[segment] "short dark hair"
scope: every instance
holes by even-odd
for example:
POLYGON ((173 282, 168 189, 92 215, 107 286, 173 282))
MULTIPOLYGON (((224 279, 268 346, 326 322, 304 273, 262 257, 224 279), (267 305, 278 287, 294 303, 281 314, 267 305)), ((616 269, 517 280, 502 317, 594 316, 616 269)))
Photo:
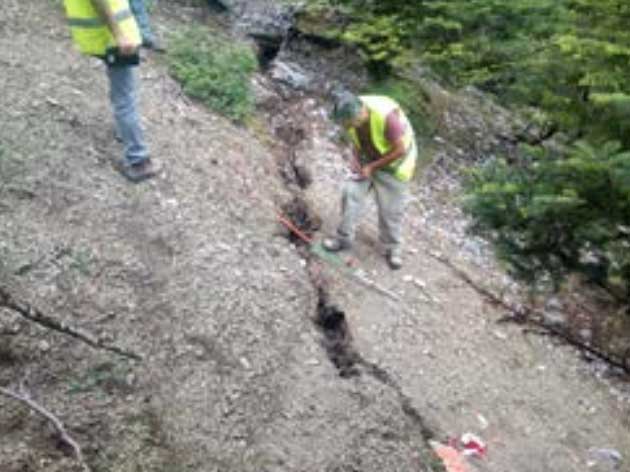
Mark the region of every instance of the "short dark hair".
POLYGON ((354 118, 359 114, 363 106, 361 100, 355 95, 349 92, 345 92, 338 95, 335 99, 334 107, 332 116, 335 121, 342 121, 354 118))

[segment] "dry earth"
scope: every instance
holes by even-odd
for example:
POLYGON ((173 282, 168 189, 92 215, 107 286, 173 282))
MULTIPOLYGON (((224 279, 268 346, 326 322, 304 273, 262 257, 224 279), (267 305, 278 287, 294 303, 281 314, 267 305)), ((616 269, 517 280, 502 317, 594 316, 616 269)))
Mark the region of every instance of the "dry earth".
MULTIPOLYGON (((278 175, 277 157, 253 135, 187 100, 158 59, 150 58, 141 69, 143 115, 151 147, 164 168, 161 177, 145 185, 131 186, 112 170, 111 162, 120 152, 114 140, 103 71, 100 63, 80 57, 72 50, 57 1, 5 0, 0 17, 0 283, 48 313, 144 355, 143 363, 130 362, 28 324, 9 311, 0 311, 0 386, 15 388, 22 381, 35 399, 57 414, 82 446, 94 471, 307 471, 346 472, 439 470, 424 441, 430 433, 440 440, 469 431, 481 434, 489 444, 488 457, 472 465, 480 471, 559 472, 614 469, 603 461, 588 469, 591 448, 614 448, 630 460, 629 404, 613 392, 624 385, 598 380, 570 348, 495 322, 502 314, 430 254, 445 253, 481 281, 497 277, 468 262, 428 215, 441 212, 425 194, 440 185, 419 178, 409 219, 407 264, 403 272, 390 273, 379 254, 373 217, 364 225, 354 254, 370 277, 403 298, 396 302, 364 288, 325 266, 303 258, 303 251, 289 243, 276 222, 274 209, 289 201, 297 190, 278 175), (351 335, 335 350, 315 322, 321 311, 317 267, 322 270, 333 303, 344 312, 351 335)), ((0 471, 78 471, 77 465, 56 443, 43 421, 15 403, 0 397, 0 471)), ((338 190, 344 169, 324 118, 313 100, 295 103, 309 128, 297 151, 310 166, 315 181, 303 194, 331 233, 337 218, 338 190)), ((175 26, 189 20, 170 17, 175 26)))

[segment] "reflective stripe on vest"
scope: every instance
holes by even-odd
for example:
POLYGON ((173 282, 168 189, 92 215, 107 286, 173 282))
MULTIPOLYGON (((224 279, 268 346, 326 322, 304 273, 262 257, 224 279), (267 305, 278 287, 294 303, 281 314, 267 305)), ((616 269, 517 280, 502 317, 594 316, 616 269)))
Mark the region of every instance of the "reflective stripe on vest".
MULTIPOLYGON (((390 151, 392 146, 386 137, 386 127, 387 117, 393 110, 398 110, 400 119, 405 129, 405 133, 403 137, 403 142, 407 151, 405 155, 386 166, 383 170, 390 173, 403 182, 409 181, 413 177, 416 165, 417 157, 417 151, 412 127, 406 116, 395 101, 385 96, 361 96, 360 99, 366 105, 370 112, 370 126, 372 143, 376 149, 382 156, 386 154, 390 151)), ((348 132, 354 144, 358 150, 361 150, 361 144, 356 130, 352 128, 348 132)))
MULTIPOLYGON (((104 56, 108 48, 115 46, 115 41, 109 28, 93 5, 91 0, 64 0, 68 23, 70 27, 74 43, 83 54, 99 56, 104 56)), ((128 39, 139 46, 141 42, 141 38, 137 23, 129 7, 128 0, 107 0, 108 5, 114 13, 113 18, 128 39)))

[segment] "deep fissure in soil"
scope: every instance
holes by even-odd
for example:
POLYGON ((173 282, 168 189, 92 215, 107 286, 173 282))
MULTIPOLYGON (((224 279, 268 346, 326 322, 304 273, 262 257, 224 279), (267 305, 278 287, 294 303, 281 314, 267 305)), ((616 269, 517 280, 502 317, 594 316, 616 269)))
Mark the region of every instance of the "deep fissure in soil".
MULTIPOLYGON (((319 261, 309 250, 310 243, 303 238, 312 239, 322 226, 322 220, 312 209, 301 193, 309 187, 313 178, 309 169, 302 165, 297 156, 296 149, 306 138, 306 130, 287 121, 290 116, 273 127, 272 132, 281 144, 277 149, 280 153, 278 165, 279 174, 293 198, 281 206, 281 210, 298 232, 287 228, 286 236, 289 242, 295 246, 299 254, 306 262, 312 285, 317 292, 318 300, 315 315, 312 319, 322 335, 321 345, 330 361, 343 379, 358 377, 365 374, 395 392, 402 411, 414 427, 418 429, 424 441, 436 437, 434 430, 428 426, 427 421, 413 405, 412 399, 404 393, 402 387, 387 370, 377 364, 364 359, 354 346, 352 334, 344 311, 336 304, 331 302, 328 290, 329 283, 323 276, 319 261)), ((265 38, 255 38, 262 51, 261 66, 268 65, 274 59, 282 47, 281 43, 266 42, 265 38)))
POLYGON ((407 417, 419 430, 424 440, 430 440, 436 436, 435 431, 430 427, 425 419, 413 404, 412 399, 404 393, 402 387, 386 369, 373 362, 366 360, 353 346, 351 333, 344 312, 337 305, 330 303, 326 290, 318 286, 318 299, 317 314, 315 321, 323 335, 322 345, 331 361, 339 372, 340 377, 345 378, 355 377, 366 374, 391 389, 396 393, 402 410, 407 417))

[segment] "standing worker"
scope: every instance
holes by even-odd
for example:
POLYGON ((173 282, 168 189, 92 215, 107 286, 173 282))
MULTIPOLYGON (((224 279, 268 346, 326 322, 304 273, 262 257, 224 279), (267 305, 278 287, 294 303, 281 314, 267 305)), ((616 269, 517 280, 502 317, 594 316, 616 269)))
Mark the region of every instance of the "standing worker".
POLYGON ((74 42, 81 53, 103 59, 105 63, 110 86, 110 100, 113 109, 117 133, 124 145, 124 158, 119 162, 118 169, 129 181, 138 182, 152 177, 157 173, 145 143, 137 108, 137 88, 134 67, 139 64, 138 49, 142 42, 140 32, 127 0, 64 0, 68 21, 74 42))
POLYGON ((378 208, 380 240, 385 249, 387 262, 392 270, 400 269, 403 263, 401 250, 402 238, 402 224, 408 192, 408 183, 413 177, 417 159, 417 151, 413 129, 408 119, 395 101, 385 96, 356 96, 345 92, 337 97, 333 114, 334 119, 342 124, 349 136, 353 146, 352 170, 354 174, 344 185, 342 200, 342 219, 335 238, 326 238, 323 243, 325 249, 334 252, 351 248, 356 228, 368 195, 373 189, 378 208))

